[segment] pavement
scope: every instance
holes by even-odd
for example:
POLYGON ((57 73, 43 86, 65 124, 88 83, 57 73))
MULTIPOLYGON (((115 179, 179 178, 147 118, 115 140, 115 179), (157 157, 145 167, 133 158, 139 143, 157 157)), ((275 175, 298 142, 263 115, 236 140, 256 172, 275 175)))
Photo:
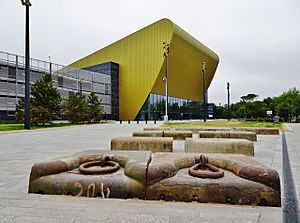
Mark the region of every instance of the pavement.
MULTIPOLYGON (((43 195, 27 193, 30 170, 34 163, 62 156, 89 149, 109 150, 111 139, 116 136, 131 136, 133 131, 141 130, 145 127, 151 127, 155 124, 135 123, 111 123, 109 124, 102 124, 24 131, 0 132, 0 222, 36 222, 40 223, 55 222, 73 223, 86 222, 176 222, 182 223, 187 222, 257 223, 269 222, 276 223, 282 222, 282 208, 211 204, 156 201, 147 201, 135 199, 109 199, 43 195)), ((255 159, 276 170, 282 175, 282 156, 281 135, 269 136, 260 135, 255 143, 255 159)), ((291 167, 298 199, 300 194, 300 152, 298 148, 300 144, 300 124, 289 124, 290 131, 286 132, 287 143, 290 157, 291 167)), ((183 142, 175 141, 174 146, 174 152, 183 151, 183 142)))

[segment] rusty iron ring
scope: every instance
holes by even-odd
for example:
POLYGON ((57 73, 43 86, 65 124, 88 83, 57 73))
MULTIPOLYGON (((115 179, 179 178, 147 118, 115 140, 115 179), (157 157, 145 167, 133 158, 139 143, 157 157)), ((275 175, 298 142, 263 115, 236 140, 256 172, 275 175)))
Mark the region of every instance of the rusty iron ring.
POLYGON ((191 167, 188 171, 191 176, 202 178, 220 178, 224 176, 224 171, 215 166, 208 164, 208 158, 201 154, 199 163, 196 164, 191 167))
POLYGON ((117 171, 118 169, 119 171, 120 166, 117 162, 111 161, 105 161, 103 165, 103 161, 99 160, 101 161, 93 161, 84 163, 80 165, 79 170, 81 173, 88 174, 99 174, 112 173, 117 171), (93 168, 88 168, 90 167, 95 167, 93 168))

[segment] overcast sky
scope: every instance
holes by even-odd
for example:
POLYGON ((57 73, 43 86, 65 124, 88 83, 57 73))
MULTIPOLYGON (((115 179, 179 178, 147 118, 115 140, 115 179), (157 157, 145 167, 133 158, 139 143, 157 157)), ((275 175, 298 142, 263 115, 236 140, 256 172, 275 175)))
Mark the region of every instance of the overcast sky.
MULTIPOLYGON (((300 88, 300 4, 298 0, 208 0, 112 0, 31 0, 33 6, 30 8, 31 18, 31 57, 48 61, 49 54, 55 63, 66 65, 126 36, 162 18, 168 18, 218 54, 220 58, 220 63, 209 90, 209 102, 226 104, 226 83, 231 82, 231 102, 239 101, 241 96, 250 93, 258 94, 260 99, 270 96, 276 96, 292 87, 300 88)), ((21 4, 20 0, 0 0, 0 51, 7 51, 12 53, 24 55, 24 33, 25 9, 21 4)))

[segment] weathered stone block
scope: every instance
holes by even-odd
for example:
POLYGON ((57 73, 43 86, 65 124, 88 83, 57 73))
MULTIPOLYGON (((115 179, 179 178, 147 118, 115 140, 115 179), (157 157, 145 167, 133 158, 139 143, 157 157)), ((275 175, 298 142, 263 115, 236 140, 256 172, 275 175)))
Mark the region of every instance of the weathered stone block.
POLYGON ((133 137, 171 137, 176 140, 184 140, 189 137, 190 138, 192 138, 192 131, 176 131, 172 130, 156 131, 151 130, 153 131, 147 130, 149 131, 143 131, 133 132, 133 137))
POLYGON ((201 131, 197 132, 199 133, 199 138, 230 138, 230 136, 229 131, 201 131))
POLYGON ((169 137, 118 137, 111 140, 111 150, 141 150, 155 152, 172 152, 173 150, 173 138, 169 137))
POLYGON ((145 195, 144 185, 146 176, 146 172, 147 166, 151 159, 151 152, 143 151, 85 151, 50 161, 38 163, 33 166, 31 170, 29 184, 29 193, 52 194, 59 194, 79 196, 97 197, 108 198, 106 197, 119 198, 137 197, 144 199, 145 195), (83 163, 90 161, 99 160, 102 154, 111 156, 113 161, 119 163, 120 169, 114 173, 108 174, 96 174, 86 175, 81 173, 78 168, 83 163))
POLYGON ((200 161, 200 153, 157 153, 153 154, 147 151, 85 151, 49 161, 35 164, 31 170, 29 184, 29 193, 54 194, 58 194, 80 196, 110 198, 130 198, 134 197, 142 199, 155 200, 163 199, 167 201, 191 201, 248 205, 281 206, 280 180, 277 171, 266 167, 247 156, 232 154, 206 154, 208 164, 224 170, 224 176, 216 179, 194 177, 188 174, 188 169, 200 161), (109 156, 111 161, 118 163, 121 168, 115 172, 104 174, 84 174, 80 172, 78 167, 82 164, 91 161, 100 160, 102 154, 109 156))
POLYGON ((219 168, 223 169, 225 173, 224 177, 216 179, 192 177, 188 173, 188 168, 199 162, 199 154, 179 153, 157 153, 152 155, 152 160, 148 167, 147 176, 147 182, 146 195, 148 200, 184 201, 186 202, 191 201, 219 203, 224 203, 245 205, 281 206, 280 180, 277 171, 266 167, 255 161, 249 157, 243 155, 223 154, 207 154, 209 163, 219 168))
POLYGON ((148 127, 144 128, 144 131, 160 131, 167 130, 171 130, 171 128, 169 127, 148 127))
POLYGON ((163 136, 166 137, 172 137, 176 140, 185 140, 187 138, 192 138, 192 131, 163 131, 163 136))
POLYGON ((262 135, 279 135, 279 129, 277 128, 253 128, 249 127, 247 128, 243 127, 245 128, 240 127, 242 128, 235 128, 235 130, 243 131, 254 132, 257 134, 262 135))
POLYGON ((143 131, 133 132, 133 137, 163 137, 163 131, 156 131, 152 130, 154 131, 143 131))
POLYGON ((235 138, 246 139, 252 141, 257 141, 257 137, 256 133, 252 132, 240 131, 199 131, 199 137, 202 138, 235 138))
POLYGON ((262 128, 244 127, 236 127, 232 128, 220 127, 212 127, 194 126, 185 126, 181 127, 174 128, 176 129, 174 130, 188 130, 194 132, 192 133, 197 133, 200 131, 242 131, 253 132, 257 134, 266 135, 278 135, 279 133, 279 129, 277 128, 262 128))
POLYGON ((185 143, 185 152, 192 153, 192 152, 203 153, 223 153, 242 154, 250 156, 254 156, 254 146, 253 142, 245 139, 236 139, 216 138, 201 138, 197 139, 187 139, 185 143))
POLYGON ((232 130, 230 128, 220 127, 211 127, 195 126, 185 126, 181 127, 178 127, 174 129, 177 131, 192 131, 194 133, 198 133, 200 131, 228 131, 232 130))

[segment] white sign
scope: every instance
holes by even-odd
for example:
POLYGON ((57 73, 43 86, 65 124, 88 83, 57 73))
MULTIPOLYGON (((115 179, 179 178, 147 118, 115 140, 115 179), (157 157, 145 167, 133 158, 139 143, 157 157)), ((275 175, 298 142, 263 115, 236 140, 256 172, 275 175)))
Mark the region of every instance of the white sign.
POLYGON ((272 111, 270 110, 271 111, 267 111, 267 115, 272 115, 272 111))

